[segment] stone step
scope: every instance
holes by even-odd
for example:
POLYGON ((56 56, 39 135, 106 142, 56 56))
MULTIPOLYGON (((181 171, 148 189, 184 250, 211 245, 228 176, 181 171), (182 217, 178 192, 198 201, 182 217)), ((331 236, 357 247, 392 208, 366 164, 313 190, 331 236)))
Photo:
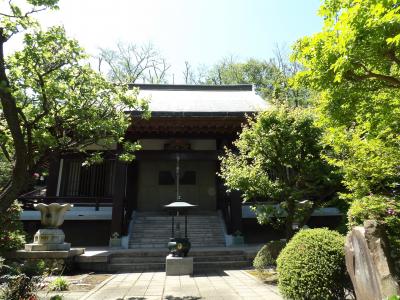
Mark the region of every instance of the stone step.
MULTIPOLYGON (((213 235, 209 235, 203 234, 205 235, 188 235, 189 240, 192 242, 192 241, 201 240, 211 240, 215 239, 224 240, 224 238, 223 236, 213 235)), ((132 240, 156 240, 169 241, 171 237, 167 236, 134 236, 133 234, 132 238, 129 239, 132 240)))
MULTIPOLYGON (((170 238, 171 232, 171 216, 163 215, 142 215, 140 214, 135 217, 131 235, 129 241, 129 247, 134 249, 149 248, 163 248, 165 249, 170 238)), ((212 215, 203 215, 189 216, 188 221, 188 236, 193 247, 200 247, 204 246, 209 247, 218 247, 225 246, 225 240, 223 232, 222 225, 219 215, 214 214, 212 215)), ((182 237, 184 234, 184 229, 185 217, 175 217, 175 222, 180 223, 180 233, 182 237)))
MULTIPOLYGON (((111 257, 110 262, 112 264, 121 264, 144 263, 164 263, 166 254, 161 256, 142 256, 120 257, 122 256, 111 257)), ((236 255, 214 256, 194 256, 190 255, 194 258, 194 262, 208 262, 241 261, 246 261, 247 257, 244 255, 236 255)))
MULTIPOLYGON (((157 234, 150 234, 150 232, 147 236, 146 233, 137 233, 136 236, 134 232, 133 234, 132 232, 131 237, 135 239, 143 238, 147 238, 160 239, 160 238, 165 239, 170 239, 170 234, 159 235, 157 234)), ((210 232, 211 233, 194 233, 188 234, 188 236, 190 239, 199 237, 202 238, 222 238, 223 240, 223 235, 210 232)), ((181 232, 180 236, 183 237, 185 236, 181 232)), ((176 236, 176 237, 180 235, 178 234, 174 235, 176 236)))
MULTIPOLYGON (((159 239, 168 240, 170 239, 170 235, 153 235, 139 234, 135 235, 134 232, 131 237, 131 239, 159 239)), ((188 234, 188 238, 190 239, 194 239, 198 238, 202 239, 209 238, 215 238, 224 239, 223 235, 216 234, 210 233, 197 234, 193 233, 195 234, 188 234)), ((180 235, 176 235, 177 238, 180 235)), ((185 235, 181 235, 182 238, 185 235)))
MULTIPOLYGON (((161 271, 165 270, 165 261, 162 263, 136 263, 132 264, 120 263, 112 263, 107 266, 107 271, 112 272, 134 272, 157 271, 161 271)), ((194 262, 194 272, 223 269, 239 269, 251 267, 251 263, 248 261, 222 261, 220 262, 194 262)))
MULTIPOLYGON (((172 219, 162 220, 141 219, 136 219, 133 221, 137 224, 149 223, 154 224, 167 224, 171 225, 172 223, 172 219)), ((189 226, 190 225, 200 225, 204 223, 205 221, 209 222, 213 224, 217 224, 221 221, 218 219, 211 219, 206 218, 202 219, 188 221, 189 226)), ((176 220, 175 218, 174 222, 176 223, 185 224, 185 221, 183 220, 176 220)))
MULTIPOLYGON (((134 234, 138 235, 142 234, 148 234, 160 236, 165 236, 170 237, 171 233, 171 230, 165 231, 159 231, 148 229, 145 229, 141 230, 133 230, 131 234, 134 235, 134 234)), ((187 232, 188 235, 200 235, 208 234, 215 235, 223 235, 223 232, 219 230, 214 229, 206 230, 202 229, 204 230, 192 230, 187 232)), ((175 230, 175 235, 180 233, 183 237, 185 234, 184 230, 178 231, 175 230)))
MULTIPOLYGON (((245 255, 244 250, 225 248, 209 249, 205 250, 197 248, 192 247, 189 252, 191 256, 199 257, 200 256, 222 256, 245 255)), ((142 250, 136 251, 129 250, 116 253, 111 257, 133 257, 131 256, 139 257, 137 256, 146 257, 157 257, 161 256, 165 257, 168 253, 168 249, 160 250, 144 251, 142 250)))
MULTIPOLYGON (((133 243, 129 244, 129 248, 135 249, 138 248, 143 249, 150 248, 161 249, 165 249, 167 248, 167 244, 164 243, 160 244, 154 244, 134 243, 132 244, 133 243)), ((226 245, 221 243, 219 244, 210 244, 210 243, 206 245, 201 243, 198 244, 192 244, 193 247, 197 247, 199 248, 204 247, 202 248, 215 247, 223 247, 226 245)))

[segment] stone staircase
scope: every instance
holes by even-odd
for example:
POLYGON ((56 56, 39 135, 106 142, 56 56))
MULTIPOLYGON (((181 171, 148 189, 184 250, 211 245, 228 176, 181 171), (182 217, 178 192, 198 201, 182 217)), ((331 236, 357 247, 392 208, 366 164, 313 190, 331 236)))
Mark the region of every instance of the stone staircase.
MULTIPOLYGON (((165 271, 165 262, 168 251, 167 246, 171 233, 171 216, 159 214, 143 213, 136 213, 133 218, 129 247, 131 249, 119 249, 104 251, 95 251, 86 253, 77 258, 78 267, 83 270, 109 272, 140 272, 165 271)), ((189 252, 189 256, 194 258, 194 273, 200 273, 218 270, 241 269, 250 267, 259 247, 250 246, 244 247, 226 247, 224 238, 222 221, 217 213, 209 213, 205 214, 190 215, 188 218, 188 233, 192 246, 189 252)), ((184 235, 184 217, 179 217, 181 234, 184 235)))
MULTIPOLYGON (((159 214, 138 213, 134 216, 129 243, 129 248, 135 249, 146 248, 166 249, 171 233, 171 216, 159 214)), ((188 234, 192 247, 225 247, 225 241, 222 221, 217 213, 207 213, 207 214, 188 215, 188 234)), ((183 216, 175 217, 175 236, 179 236, 184 237, 185 220, 183 216)))
MULTIPOLYGON (((144 272, 165 271, 165 258, 169 252, 165 249, 158 249, 153 248, 149 249, 126 249, 107 251, 100 251, 96 254, 86 253, 77 257, 75 262, 81 270, 90 271, 119 273, 124 272, 144 272)), ((235 269, 243 269, 251 267, 252 262, 260 247, 228 248, 205 248, 190 249, 189 256, 193 258, 193 269, 196 274, 212 271, 235 269)))
MULTIPOLYGON (((82 260, 78 263, 81 269, 85 270, 109 272, 140 272, 165 271, 165 259, 167 254, 167 250, 148 249, 150 250, 130 249, 125 251, 116 251, 110 254, 103 263, 86 262, 82 260)), ((243 250, 238 249, 220 248, 201 249, 197 248, 190 251, 188 255, 194 258, 194 272, 198 273, 219 270, 240 269, 249 268, 256 253, 249 253, 243 250)))

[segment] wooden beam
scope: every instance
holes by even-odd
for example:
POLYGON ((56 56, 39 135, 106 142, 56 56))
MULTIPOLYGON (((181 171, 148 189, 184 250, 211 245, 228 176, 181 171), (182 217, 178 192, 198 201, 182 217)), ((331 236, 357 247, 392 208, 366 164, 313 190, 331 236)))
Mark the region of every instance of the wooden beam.
POLYGON ((140 161, 141 160, 176 160, 176 154, 179 153, 181 161, 182 160, 207 161, 217 161, 220 153, 216 151, 175 151, 153 150, 146 150, 142 151, 138 151, 136 154, 136 160, 140 161))

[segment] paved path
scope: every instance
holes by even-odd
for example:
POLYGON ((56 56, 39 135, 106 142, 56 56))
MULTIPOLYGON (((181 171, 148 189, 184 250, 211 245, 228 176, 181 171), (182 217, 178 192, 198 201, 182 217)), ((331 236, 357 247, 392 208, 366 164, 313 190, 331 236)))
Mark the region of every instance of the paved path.
POLYGON ((283 299, 279 295, 275 286, 266 285, 257 280, 245 271, 239 270, 234 270, 190 276, 166 276, 164 272, 132 273, 116 274, 107 281, 86 295, 81 299, 88 300, 153 300, 157 299, 178 300, 219 299, 227 299, 231 300, 240 299, 259 300, 257 299, 279 300, 283 299))

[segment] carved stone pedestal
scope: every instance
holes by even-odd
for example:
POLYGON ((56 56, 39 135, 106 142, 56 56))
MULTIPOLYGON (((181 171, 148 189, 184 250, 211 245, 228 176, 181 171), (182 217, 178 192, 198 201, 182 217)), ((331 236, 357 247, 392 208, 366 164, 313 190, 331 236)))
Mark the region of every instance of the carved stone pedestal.
POLYGON ((34 242, 29 244, 25 244, 25 251, 68 251, 71 247, 71 243, 64 243, 65 235, 61 229, 39 229, 36 233, 34 237, 34 242))
POLYGON ((33 243, 25 244, 25 251, 29 252, 32 251, 69 251, 71 248, 71 243, 64 243, 65 236, 62 230, 56 227, 61 226, 64 220, 64 215, 66 211, 74 206, 70 204, 66 204, 52 203, 48 205, 40 203, 35 205, 35 209, 39 210, 41 213, 41 223, 45 228, 38 230, 35 235, 33 243))

